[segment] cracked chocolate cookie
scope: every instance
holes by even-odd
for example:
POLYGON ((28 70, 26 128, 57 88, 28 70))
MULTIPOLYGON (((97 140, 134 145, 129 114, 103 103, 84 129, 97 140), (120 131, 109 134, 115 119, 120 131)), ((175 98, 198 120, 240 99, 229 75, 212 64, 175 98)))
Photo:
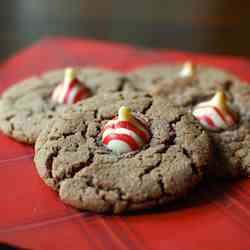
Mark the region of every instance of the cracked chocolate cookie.
MULTIPOLYGON (((33 144, 38 136, 42 128, 44 128, 49 120, 53 118, 57 113, 63 111, 67 105, 82 98, 104 92, 113 92, 120 91, 127 88, 128 86, 123 76, 119 73, 103 69, 86 67, 88 68, 79 68, 77 71, 77 75, 78 83, 73 79, 72 83, 68 82, 69 78, 65 80, 64 69, 51 71, 39 76, 35 76, 11 87, 2 94, 0 101, 0 128, 5 134, 19 141, 33 144), (60 86, 64 80, 67 86, 60 86)), ((72 78, 72 72, 70 72, 72 78)))
POLYGON ((131 210, 138 210, 166 204, 185 195, 201 180, 204 170, 211 159, 211 147, 210 140, 207 134, 194 117, 180 108, 174 106, 161 97, 151 97, 150 95, 124 91, 119 93, 106 94, 95 96, 83 102, 79 102, 56 118, 52 120, 48 127, 40 134, 35 146, 35 163, 39 174, 46 184, 58 192, 62 201, 77 208, 100 212, 120 213, 131 210))
POLYGON ((129 77, 134 82, 133 85, 138 89, 145 89, 155 96, 164 96, 176 104, 181 106, 192 112, 197 105, 201 108, 200 104, 209 104, 209 102, 218 90, 223 92, 232 110, 238 117, 237 121, 233 122, 232 126, 214 129, 218 122, 224 122, 219 120, 218 114, 211 114, 212 111, 207 109, 199 110, 199 115, 204 115, 201 117, 196 117, 203 119, 202 123, 208 130, 214 145, 214 160, 208 169, 208 177, 230 178, 250 175, 250 145, 249 141, 250 137, 250 87, 248 83, 240 81, 237 77, 225 71, 209 67, 188 63, 186 64, 149 66, 132 72, 129 77), (211 124, 209 128, 207 122, 211 124))
POLYGON ((229 89, 235 82, 238 86, 239 79, 235 76, 225 71, 210 67, 198 65, 190 68, 188 72, 182 71, 188 66, 181 64, 171 65, 153 65, 138 69, 128 74, 128 78, 130 79, 135 90, 147 91, 154 95, 160 95, 167 96, 169 100, 179 105, 184 107, 196 104, 205 99, 211 97, 218 88, 229 89))

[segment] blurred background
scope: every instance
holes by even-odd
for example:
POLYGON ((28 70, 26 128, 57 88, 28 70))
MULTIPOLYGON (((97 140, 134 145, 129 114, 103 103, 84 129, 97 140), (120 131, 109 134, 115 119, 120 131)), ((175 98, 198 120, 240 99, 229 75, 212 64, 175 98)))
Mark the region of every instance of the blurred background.
POLYGON ((124 0, 10 0, 1 2, 0 15, 1 26, 0 33, 0 61, 11 55, 21 48, 29 46, 34 42, 47 36, 58 35, 85 37, 101 40, 109 40, 133 44, 144 47, 165 48, 172 48, 193 51, 225 54, 246 56, 250 57, 250 34, 249 30, 250 16, 250 0, 244 0, 140 0, 128 1, 124 0))

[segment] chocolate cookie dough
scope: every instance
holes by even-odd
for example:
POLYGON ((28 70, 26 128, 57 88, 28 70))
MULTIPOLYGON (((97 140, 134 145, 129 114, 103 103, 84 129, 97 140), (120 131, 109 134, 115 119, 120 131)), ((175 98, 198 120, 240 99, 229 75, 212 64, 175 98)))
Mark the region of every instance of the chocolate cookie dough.
MULTIPOLYGON (((35 163, 39 174, 46 184, 58 192, 61 200, 70 205, 79 209, 84 209, 99 212, 121 213, 125 211, 144 209, 165 204, 184 196, 201 180, 203 173, 211 158, 211 146, 209 137, 193 116, 187 113, 182 109, 169 104, 164 98, 131 92, 116 93, 99 95, 78 103, 64 113, 58 115, 40 135, 35 146, 35 163), (122 106, 126 106, 135 114, 139 114, 148 125, 150 132, 150 140, 138 150, 124 153, 117 153, 110 150, 102 143, 103 128, 112 119, 117 116, 118 111, 122 106)), ((127 112, 123 107, 123 114, 127 112)))
POLYGON ((145 89, 152 94, 156 96, 160 95, 185 108, 190 112, 197 104, 211 99, 217 90, 221 90, 226 94, 227 98, 234 110, 238 114, 239 119, 236 125, 227 129, 219 131, 208 131, 212 138, 214 146, 214 160, 208 169, 208 173, 209 177, 219 177, 227 178, 245 176, 250 176, 250 145, 249 141, 250 137, 250 87, 248 83, 240 81, 237 77, 228 72, 219 69, 198 65, 194 73, 194 77, 181 77, 181 73, 184 65, 178 64, 176 65, 163 65, 149 66, 130 73, 129 78, 133 80, 133 85, 138 89, 145 89))
MULTIPOLYGON (((39 76, 35 76, 11 87, 2 94, 0 101, 0 129, 7 135, 19 141, 33 144, 38 136, 42 128, 44 128, 49 120, 53 118, 57 113, 62 111, 65 109, 65 105, 57 103, 52 101, 51 96, 53 91, 59 83, 63 81, 64 77, 64 69, 61 69, 48 72, 39 76)), ((80 68, 78 71, 77 78, 91 90, 92 95, 98 93, 122 91, 120 90, 128 88, 123 76, 119 73, 102 69, 86 67, 88 68, 80 68)))

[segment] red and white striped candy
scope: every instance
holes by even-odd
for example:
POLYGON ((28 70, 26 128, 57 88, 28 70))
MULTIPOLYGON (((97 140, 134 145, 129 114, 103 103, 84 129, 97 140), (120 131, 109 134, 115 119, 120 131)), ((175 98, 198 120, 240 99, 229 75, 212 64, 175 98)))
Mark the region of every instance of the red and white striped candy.
POLYGON ((218 91, 213 98, 209 101, 198 104, 193 110, 193 114, 199 121, 204 127, 210 130, 217 130, 226 129, 236 124, 237 122, 237 118, 236 113, 233 112, 228 105, 226 99, 226 97, 223 92, 219 91, 218 91))
POLYGON ((121 107, 119 110, 119 115, 115 118, 107 123, 102 130, 102 142, 107 148, 116 153, 126 153, 132 151, 138 150, 144 145, 148 143, 150 139, 150 132, 148 127, 146 126, 144 121, 133 116, 127 107, 121 107))
POLYGON ((76 74, 75 70, 71 68, 67 68, 65 72, 65 76, 64 81, 57 86, 54 90, 52 94, 52 100, 59 103, 68 104, 72 104, 86 98, 90 96, 90 90, 85 86, 76 78, 76 74))

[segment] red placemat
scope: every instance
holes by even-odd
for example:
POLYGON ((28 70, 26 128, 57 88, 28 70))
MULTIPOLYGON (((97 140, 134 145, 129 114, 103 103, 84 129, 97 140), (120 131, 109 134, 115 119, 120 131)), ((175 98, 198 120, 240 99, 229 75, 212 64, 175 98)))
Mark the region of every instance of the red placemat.
MULTIPOLYGON (((58 198, 56 194, 47 187, 37 175, 33 162, 33 147, 15 142, 0 133, 0 241, 30 249, 103 249, 130 249, 134 250, 161 249, 178 250, 182 249, 195 250, 250 250, 250 180, 241 180, 233 183, 223 182, 210 183, 202 186, 184 201, 174 205, 167 209, 151 210, 144 213, 138 213, 121 216, 96 215, 88 212, 79 212, 63 204, 58 198)), ((188 59, 194 62, 207 64, 223 68, 233 72, 243 79, 250 80, 250 62, 242 58, 224 57, 164 50, 146 51, 123 45, 86 40, 62 38, 46 39, 19 53, 0 66, 0 91, 2 91, 12 83, 44 71, 70 65, 97 65, 126 72, 130 70, 147 64, 160 63, 182 62, 188 59)))

